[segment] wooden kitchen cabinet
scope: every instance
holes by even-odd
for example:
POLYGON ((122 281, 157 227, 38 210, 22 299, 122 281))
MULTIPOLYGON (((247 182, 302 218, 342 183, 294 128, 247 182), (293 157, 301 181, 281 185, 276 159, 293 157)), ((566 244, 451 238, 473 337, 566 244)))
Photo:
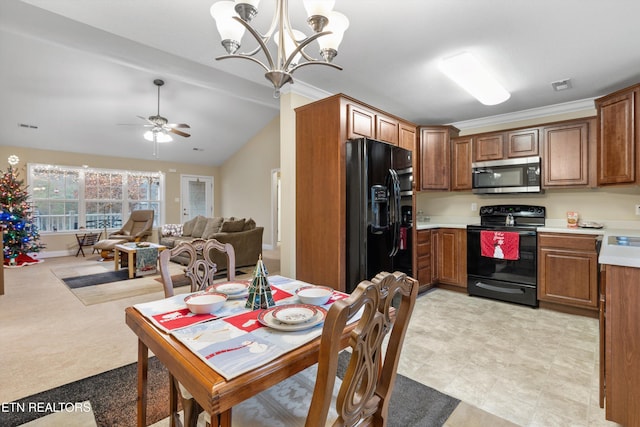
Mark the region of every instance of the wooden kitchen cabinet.
POLYGON ((437 269, 436 276, 439 284, 444 284, 466 289, 467 285, 466 229, 448 228, 441 228, 437 230, 437 238, 435 242, 434 249, 437 253, 437 269))
POLYGON ((401 146, 415 152, 415 143, 416 125, 403 121, 374 109, 357 103, 347 103, 347 139, 366 137, 389 143, 397 146, 401 146))
POLYGON ((595 100, 597 115, 597 179, 598 185, 633 184, 638 182, 638 152, 640 141, 640 109, 638 105, 640 90, 640 85, 636 85, 595 100))
POLYGON ((558 123, 543 127, 542 136, 543 153, 542 158, 543 187, 547 188, 556 187, 595 187, 597 183, 595 174, 597 153, 596 146, 595 117, 558 123))
POLYGON ((420 132, 419 154, 420 182, 419 190, 449 190, 451 183, 451 139, 458 136, 459 130, 451 126, 424 126, 419 128, 420 132))
POLYGON ((547 302, 558 305, 574 307, 588 311, 593 317, 597 316, 599 299, 598 288, 598 255, 596 247, 597 235, 565 233, 538 233, 538 298, 541 302, 547 302))
POLYGON ((506 151, 505 156, 508 158, 539 156, 539 128, 531 128, 529 129, 523 129, 506 132, 506 151))
POLYGON ((376 114, 376 139, 385 142, 390 143, 394 145, 399 145, 399 121, 390 117, 380 114, 376 114))
POLYGON ((640 380, 640 356, 640 309, 640 269, 636 268, 611 265, 604 266, 606 280, 606 289, 604 301, 604 361, 601 357, 600 363, 604 363, 604 384, 600 384, 604 389, 606 419, 628 427, 640 425, 640 380))
MULTIPOLYGON (((380 139, 376 132, 379 124, 383 132, 389 131, 387 124, 395 121, 397 130, 402 125, 405 144, 412 126, 415 134, 415 125, 342 94, 339 94, 296 108, 296 278, 307 282, 326 285, 344 291, 346 287, 347 250, 346 245, 346 153, 345 144, 348 139, 365 137, 380 139), (376 121, 377 117, 384 118, 385 125, 376 121)), ((415 250, 411 268, 416 271, 415 250)), ((395 143, 398 144, 400 134, 396 132, 395 143)), ((413 233, 411 241, 415 242, 417 237, 413 233)), ((413 201, 413 213, 416 206, 413 201)))
POLYGON ((432 263, 432 230, 417 230, 417 243, 416 247, 417 257, 417 273, 416 277, 419 283, 421 291, 428 288, 433 284, 432 263))
POLYGON ((473 135, 474 144, 473 161, 476 162, 494 160, 500 160, 510 158, 539 156, 539 128, 528 128, 526 129, 518 129, 497 133, 473 135))
POLYGON ((473 162, 495 160, 499 160, 504 158, 504 149, 505 133, 497 133, 493 134, 485 134, 474 136, 473 153, 474 151, 473 162))
POLYGON ((460 137, 452 139, 452 153, 451 166, 450 189, 453 191, 472 190, 472 137, 460 137))

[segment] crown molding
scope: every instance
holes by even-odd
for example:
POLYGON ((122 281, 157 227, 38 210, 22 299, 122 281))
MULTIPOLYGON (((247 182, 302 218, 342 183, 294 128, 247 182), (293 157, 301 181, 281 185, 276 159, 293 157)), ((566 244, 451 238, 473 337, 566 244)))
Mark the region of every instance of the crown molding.
POLYGON ((594 102, 595 97, 547 106, 487 117, 451 123, 451 125, 461 130, 479 128, 493 126, 501 124, 547 117, 553 115, 566 114, 578 111, 582 111, 591 109, 595 109, 594 102))
POLYGON ((282 94, 294 93, 301 96, 305 97, 313 101, 319 100, 333 95, 334 94, 311 85, 300 80, 294 80, 294 84, 289 84, 280 89, 282 94))

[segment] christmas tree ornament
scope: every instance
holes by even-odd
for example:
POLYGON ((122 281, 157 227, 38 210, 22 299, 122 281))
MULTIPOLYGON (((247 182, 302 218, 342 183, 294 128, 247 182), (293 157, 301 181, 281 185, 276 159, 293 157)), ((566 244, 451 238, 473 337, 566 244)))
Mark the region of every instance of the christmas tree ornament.
POLYGON ((266 309, 275 306, 271 288, 267 277, 268 273, 260 255, 254 272, 254 276, 248 291, 249 293, 246 305, 245 307, 252 310, 261 309, 266 309))

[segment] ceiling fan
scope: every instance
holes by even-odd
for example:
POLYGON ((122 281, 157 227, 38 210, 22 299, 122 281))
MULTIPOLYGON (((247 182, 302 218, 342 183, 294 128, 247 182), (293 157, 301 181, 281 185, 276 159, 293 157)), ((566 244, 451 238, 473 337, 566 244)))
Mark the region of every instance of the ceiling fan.
POLYGON ((190 134, 177 129, 180 128, 191 128, 188 124, 181 123, 175 124, 168 123, 168 120, 164 117, 160 115, 160 87, 164 85, 164 81, 160 79, 156 79, 152 82, 158 87, 157 108, 157 114, 146 118, 142 116, 136 116, 147 123, 142 126, 150 128, 144 135, 145 139, 154 143, 154 157, 157 157, 157 143, 170 142, 173 140, 170 133, 184 137, 190 137, 190 134))

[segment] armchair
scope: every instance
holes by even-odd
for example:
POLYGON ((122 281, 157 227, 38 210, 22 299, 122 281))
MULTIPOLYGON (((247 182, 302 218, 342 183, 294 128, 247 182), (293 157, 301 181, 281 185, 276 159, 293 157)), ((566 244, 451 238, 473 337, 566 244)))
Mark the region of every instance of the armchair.
POLYGON ((152 234, 154 215, 154 210, 137 210, 132 212, 127 222, 123 225, 121 229, 109 234, 108 239, 117 240, 115 239, 125 240, 129 242, 134 242, 145 241, 147 237, 152 234))

